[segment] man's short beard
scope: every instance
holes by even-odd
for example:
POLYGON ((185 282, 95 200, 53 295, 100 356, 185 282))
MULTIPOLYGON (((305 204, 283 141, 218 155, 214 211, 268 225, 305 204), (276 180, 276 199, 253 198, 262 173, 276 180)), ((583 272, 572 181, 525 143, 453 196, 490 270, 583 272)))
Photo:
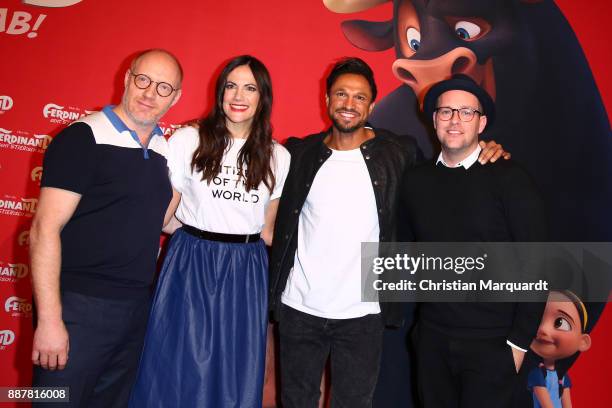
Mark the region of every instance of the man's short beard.
POLYGON ((153 126, 157 124, 157 120, 154 118, 150 120, 141 120, 133 116, 129 111, 129 110, 125 109, 125 112, 132 122, 138 126, 147 128, 145 127, 153 126))
POLYGON ((349 127, 347 127, 340 123, 336 118, 332 116, 331 118, 333 125, 336 129, 342 133, 352 133, 364 127, 366 123, 365 121, 361 121, 356 124, 356 125, 349 127))
POLYGON ((155 126, 161 118, 165 112, 165 111, 154 117, 148 120, 144 120, 136 118, 128 109, 128 100, 127 95, 125 92, 122 98, 122 104, 123 110, 127 117, 136 125, 140 127, 145 127, 155 126))

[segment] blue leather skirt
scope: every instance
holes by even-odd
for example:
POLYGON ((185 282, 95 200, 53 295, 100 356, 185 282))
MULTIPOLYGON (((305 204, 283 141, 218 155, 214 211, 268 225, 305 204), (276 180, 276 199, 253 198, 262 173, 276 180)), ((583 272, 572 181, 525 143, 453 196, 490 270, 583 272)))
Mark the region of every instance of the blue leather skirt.
POLYGON ((261 240, 251 243, 229 243, 205 240, 192 236, 180 229, 172 237, 160 276, 153 302, 137 379, 132 392, 130 407, 163 407, 260 408, 262 404, 262 392, 264 377, 267 319, 268 263, 265 245, 261 240))

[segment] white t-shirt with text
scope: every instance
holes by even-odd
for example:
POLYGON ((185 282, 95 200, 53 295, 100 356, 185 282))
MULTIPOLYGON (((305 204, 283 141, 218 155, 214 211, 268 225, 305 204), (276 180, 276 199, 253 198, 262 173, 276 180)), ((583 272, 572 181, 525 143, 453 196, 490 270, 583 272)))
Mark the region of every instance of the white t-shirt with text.
POLYGON ((192 172, 191 165, 193 155, 199 144, 199 131, 192 127, 185 127, 176 131, 169 141, 168 162, 173 188, 182 194, 176 213, 177 219, 183 223, 205 231, 230 234, 255 234, 261 231, 265 218, 265 211, 269 202, 280 197, 290 164, 290 154, 283 146, 275 141, 271 166, 276 179, 274 190, 271 195, 265 184, 261 183, 256 190, 245 191, 243 173, 249 170, 237 168, 237 156, 247 139, 232 139, 224 156, 220 173, 208 184, 206 180, 202 180, 202 172, 192 172))

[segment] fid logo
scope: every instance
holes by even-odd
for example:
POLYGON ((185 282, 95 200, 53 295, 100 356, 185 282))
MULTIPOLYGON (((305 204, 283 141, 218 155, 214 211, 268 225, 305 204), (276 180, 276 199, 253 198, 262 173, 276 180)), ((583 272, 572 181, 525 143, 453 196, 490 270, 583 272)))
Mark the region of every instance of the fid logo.
POLYGON ((22 131, 16 131, 0 128, 0 148, 8 148, 19 151, 30 152, 38 152, 43 153, 46 149, 52 140, 51 136, 42 134, 32 134, 22 131))
POLYGON ((29 272, 28 266, 25 264, 15 264, 9 263, 5 266, 0 264, 0 277, 4 277, 21 279, 27 276, 29 272))
POLYGON ((32 304, 28 303, 25 298, 21 298, 14 296, 10 296, 12 297, 7 298, 5 302, 5 311, 15 317, 22 316, 27 316, 31 314, 32 310, 32 304))
POLYGON ((1 95, 0 98, 0 114, 4 113, 6 111, 10 110, 13 106, 13 99, 9 96, 5 95, 1 95))
POLYGON ((18 236, 18 245, 21 246, 28 246, 29 244, 29 237, 30 233, 29 230, 24 230, 26 231, 22 231, 18 236))
POLYGON ((42 177, 42 173, 43 169, 42 166, 40 166, 33 168, 33 170, 31 172, 31 180, 34 181, 38 181, 40 182, 42 177))
POLYGON ((93 111, 84 110, 76 107, 66 107, 62 106, 52 103, 47 103, 43 108, 43 117, 49 119, 51 123, 68 124, 81 118, 93 112, 93 111))
POLYGON ((32 216, 36 211, 36 207, 39 199, 33 198, 21 198, 20 200, 8 198, 6 199, 0 199, 0 214, 22 216, 32 216))
POLYGON ((9 330, 0 330, 0 349, 4 349, 6 345, 7 346, 10 345, 14 342, 15 338, 15 334, 13 331, 9 330))

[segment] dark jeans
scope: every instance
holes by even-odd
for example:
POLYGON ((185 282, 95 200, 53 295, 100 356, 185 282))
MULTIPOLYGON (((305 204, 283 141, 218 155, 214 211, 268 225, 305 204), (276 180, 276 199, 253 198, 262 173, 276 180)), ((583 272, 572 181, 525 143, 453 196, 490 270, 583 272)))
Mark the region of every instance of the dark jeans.
POLYGON ((140 354, 142 349, 150 304, 149 296, 139 299, 131 299, 123 300, 98 298, 72 292, 63 292, 62 297, 62 316, 69 335, 69 358, 65 369, 53 371, 45 370, 37 366, 34 367, 33 386, 42 387, 69 387, 70 402, 53 404, 47 403, 33 404, 34 407, 61 407, 116 408, 127 407, 130 392, 136 376, 140 354))
POLYGON ((280 338, 281 397, 284 408, 313 408, 318 407, 322 374, 328 357, 331 361, 331 406, 335 408, 350 408, 371 407, 373 394, 378 376, 382 343, 383 324, 380 314, 373 314, 351 319, 326 319, 304 313, 283 305, 281 312, 279 328, 280 338))

